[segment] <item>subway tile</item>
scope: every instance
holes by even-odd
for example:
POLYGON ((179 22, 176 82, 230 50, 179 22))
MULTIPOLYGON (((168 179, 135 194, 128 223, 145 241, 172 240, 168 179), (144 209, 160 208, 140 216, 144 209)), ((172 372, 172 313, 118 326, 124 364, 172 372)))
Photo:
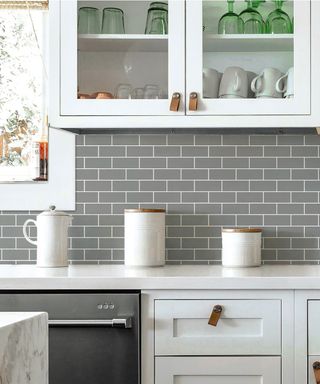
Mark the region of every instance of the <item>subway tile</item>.
POLYGON ((153 156, 153 147, 145 146, 129 146, 127 149, 127 156, 130 157, 148 157, 153 156))
POLYGON ((304 249, 307 248, 318 248, 318 238, 293 238, 292 241, 292 247, 297 249, 300 248, 304 249))
MULTIPOLYGON (((163 180, 172 179, 180 179, 180 170, 176 169, 163 169, 161 170, 155 170, 154 173, 154 178, 157 179, 165 179, 163 180)), ((189 179, 194 179, 191 177, 189 177, 189 179)), ((186 178, 185 176, 184 178, 186 178)))
POLYGON ((316 192, 320 191, 320 181, 305 181, 305 190, 308 191, 318 191, 316 192))
POLYGON ((225 135, 222 137, 223 143, 223 145, 249 145, 249 136, 247 135, 235 135, 231 134, 233 135, 225 135))
POLYGON ((85 145, 110 145, 111 143, 111 136, 107 135, 86 135, 85 138, 85 145))
POLYGON ((318 202, 318 193, 316 192, 293 192, 292 195, 292 202, 303 202, 307 203, 318 202))
POLYGON ((197 237, 210 238, 214 236, 215 228, 213 227, 202 227, 198 226, 200 227, 195 227, 195 237, 197 237))
POLYGON ((165 191, 166 189, 166 182, 164 181, 141 181, 140 184, 140 190, 143 191, 165 191))
POLYGON ((180 201, 180 193, 178 192, 155 192, 154 195, 154 200, 155 202, 172 203, 179 203, 180 201))
POLYGON ((175 169, 184 168, 194 168, 194 159, 192 158, 168 158, 168 168, 177 168, 175 169))
POLYGON ((111 212, 111 204, 98 204, 100 203, 94 204, 95 203, 91 203, 89 204, 85 204, 85 214, 110 214, 111 212))
POLYGON ((208 248, 208 238, 183 238, 182 241, 182 247, 185 248, 208 248))
POLYGON ((175 226, 171 226, 167 228, 167 236, 170 237, 194 237, 194 228, 192 227, 175 226))
POLYGON ((318 225, 318 216, 316 215, 293 215, 292 218, 292 225, 318 225))
POLYGON ((305 203, 305 213, 308 214, 320 214, 320 204, 316 203, 318 204, 307 203, 306 205, 305 203))
MULTIPOLYGON (((153 170, 147 169, 128 169, 127 172, 127 179, 130 180, 143 180, 152 179, 153 177, 153 170)), ((160 170, 156 172, 162 172, 162 170, 160 170)), ((157 178, 156 176, 155 178, 157 178)))
POLYGON ((207 250, 201 249, 196 249, 195 252, 195 260, 221 260, 221 252, 219 249, 219 251, 211 249, 207 250))
POLYGON ((76 195, 76 201, 79 203, 96 202, 98 202, 99 196, 98 192, 77 192, 76 195))
POLYGON ((180 156, 180 147, 178 146, 155 146, 154 149, 154 156, 161 157, 175 157, 180 156))
MULTIPOLYGON (((15 248, 15 239, 13 238, 0 238, 0 249, 13 248, 15 248)), ((31 244, 25 241, 26 242, 22 244, 24 245, 28 245, 22 247, 20 242, 19 245, 20 245, 19 248, 29 248, 31 244)), ((26 239, 17 239, 17 241, 24 240, 26 239)))
POLYGON ((304 229, 304 227, 300 227, 284 226, 281 226, 277 227, 277 237, 303 237, 304 229))
POLYGON ((297 157, 317 157, 318 155, 318 146, 296 146, 292 147, 292 156, 297 157))
POLYGON ((273 158, 280 157, 289 157, 290 155, 290 147, 272 146, 265 146, 264 149, 264 156, 269 157, 275 157, 273 158))
POLYGON ((262 249, 261 256, 263 261, 270 260, 276 260, 277 256, 277 251, 272 249, 262 249))
POLYGON ((260 180, 258 181, 250 181, 250 191, 263 191, 261 192, 268 191, 276 191, 277 187, 277 185, 276 181, 268 181, 260 180))
POLYGON ((253 180, 263 179, 263 171, 259 169, 260 170, 252 169, 238 169, 237 172, 237 177, 238 179, 253 180))
POLYGON ((276 169, 265 169, 264 174, 264 178, 267 179, 279 180, 290 179, 290 170, 276 169))
POLYGON ((309 261, 312 260, 320 260, 320 250, 318 249, 306 249, 305 252, 305 260, 309 261))
POLYGON ((262 202, 263 200, 263 193, 261 192, 237 192, 237 202, 249 202, 247 203, 262 202))
POLYGON ((287 204, 278 204, 278 213, 281 214, 303 214, 304 212, 304 205, 302 204, 295 204, 289 203, 287 204))
POLYGON ((85 184, 85 191, 110 191, 111 189, 111 182, 109 181, 86 181, 85 184))
POLYGON ((254 135, 250 136, 250 144, 253 145, 276 145, 276 140, 277 136, 273 135, 254 135))
POLYGON ((104 239, 100 238, 99 241, 99 248, 112 249, 117 248, 119 249, 124 248, 124 239, 122 238, 106 238, 104 239))
MULTIPOLYGON (((91 237, 95 238, 104 237, 110 237, 111 235, 111 228, 109 227, 103 227, 97 226, 91 227, 89 226, 85 228, 85 237, 87 238, 91 238, 91 237)), ((86 248, 85 246, 84 248, 86 248)))
POLYGON ((236 216, 234 215, 210 215, 209 220, 210 225, 219 226, 235 226, 236 224, 236 216))
POLYGON ((98 170, 94 169, 77 169, 76 172, 76 179, 79 180, 97 180, 98 178, 98 170))
POLYGON ((257 203, 255 204, 250 204, 250 213, 253 214, 276 214, 277 208, 276 204, 257 203))
POLYGON ((114 135, 112 136, 113 140, 112 139, 113 145, 138 145, 139 143, 139 136, 137 135, 125 135, 122 134, 118 135, 114 135))
MULTIPOLYGON (((153 193, 151 192, 127 192, 127 201, 128 203, 133 202, 139 203, 148 202, 153 202, 153 193)), ((160 201, 156 198, 156 195, 158 195, 158 193, 155 193, 155 202, 156 202, 160 201)))
POLYGON ((208 215, 183 215, 182 218, 182 225, 208 225, 208 215))
POLYGON ((198 203, 200 204, 195 204, 195 214, 220 214, 221 212, 221 204, 208 204, 198 203))
POLYGON ((140 167, 143 168, 166 168, 166 159, 164 158, 140 158, 140 167))
POLYGON ((276 249, 281 248, 290 248, 290 238, 264 238, 264 247, 267 248, 272 248, 276 249))
POLYGON ((212 134, 213 135, 195 135, 195 145, 220 145, 221 143, 221 136, 212 134))
POLYGON ((167 238, 166 237, 165 242, 166 249, 171 248, 176 249, 180 249, 181 247, 181 239, 179 238, 167 238))
POLYGON ((208 147, 204 146, 185 146, 187 147, 182 147, 182 156, 187 157, 207 157, 208 155, 208 147))
POLYGON ((0 225, 15 225, 15 216, 13 215, 8 215, 0 214, 0 225))
POLYGON ((195 181, 195 190, 198 191, 220 191, 221 189, 221 182, 219 181, 195 181))
POLYGON ((290 223, 290 215, 286 215, 279 214, 275 215, 265 215, 264 218, 264 225, 289 225, 290 223))
POLYGON ((137 158, 130 158, 126 157, 128 158, 114 158, 113 161, 113 167, 116 168, 124 169, 129 168, 139 168, 139 159, 137 158))
POLYGON ((318 170, 314 169, 293 169, 292 172, 292 179, 307 180, 318 179, 318 170))
POLYGON ((278 181, 278 191, 290 191, 288 192, 295 191, 303 191, 304 189, 304 185, 303 181, 278 181))
POLYGON ((217 158, 196 158, 195 161, 195 168, 220 168, 221 166, 221 159, 217 158))
POLYGON ((209 156, 212 157, 234 157, 236 152, 235 147, 233 146, 211 146, 209 150, 209 156))
POLYGON ((182 179, 189 179, 198 180, 202 179, 203 180, 208 179, 208 170, 204 169, 191 170, 187 169, 183 169, 182 172, 182 179))
POLYGON ((122 215, 101 215, 99 221, 100 219, 99 224, 102 225, 112 226, 113 225, 124 225, 124 216, 122 215))
POLYGON ((125 179, 125 170, 123 169, 112 169, 108 170, 99 170, 99 178, 102 180, 120 180, 125 179))
POLYGON ((202 202, 208 202, 208 193, 206 192, 183 192, 182 195, 182 202, 191 202, 195 203, 202 202))
MULTIPOLYGON (((313 227, 305 227, 305 236, 308 237, 315 237, 319 238, 320 236, 320 227, 316 227, 312 226, 313 227)), ((301 237, 303 237, 303 230, 300 236, 301 237)))
POLYGON ((180 225, 181 220, 181 216, 172 214, 168 214, 167 212, 166 216, 165 221, 166 219, 166 224, 167 226, 174 225, 180 225))
POLYGON ((76 156, 79 157, 97 157, 98 155, 98 146, 77 146, 76 149, 76 156))
POLYGON ((113 227, 112 230, 112 237, 119 237, 123 238, 124 236, 125 231, 124 227, 113 227))
POLYGON ((236 178, 236 174, 235 170, 227 169, 216 169, 212 170, 209 170, 209 177, 210 179, 223 180, 233 180, 236 178))
POLYGON ((286 249, 280 249, 278 252, 278 260, 296 260, 303 259, 304 257, 304 252, 303 250, 295 249, 290 249, 284 250, 286 249))
MULTIPOLYGON (((190 180, 186 181, 179 181, 175 180, 173 181, 168 181, 168 191, 193 191, 194 189, 194 181, 190 180)), ((205 183, 204 181, 196 182, 199 183, 205 183)))
POLYGON ((238 215, 237 218, 237 225, 244 226, 242 225, 251 226, 259 226, 263 225, 263 216, 261 215, 255 215, 249 214, 251 215, 238 215))
POLYGON ((73 249, 77 249, 98 248, 98 239, 94 238, 73 238, 72 241, 72 247, 73 249))
POLYGON ((85 250, 85 260, 111 260, 111 250, 90 249, 89 249, 87 250, 85 250))
POLYGON ((139 182, 137 181, 112 181, 113 191, 121 191, 125 192, 130 191, 139 191, 139 182))
POLYGON ((5 248, 2 252, 2 260, 6 261, 9 260, 28 260, 29 256, 28 252, 29 251, 20 249, 5 250, 5 248))
POLYGON ((88 168, 110 168, 111 166, 111 160, 108 158, 100 158, 96 157, 98 158, 85 158, 85 167, 88 168))
POLYGON ((217 202, 230 202, 232 203, 236 201, 236 196, 235 192, 210 192, 209 194, 209 198, 210 202, 216 203, 217 202))
POLYGON ((222 184, 222 190, 225 191, 249 191, 249 182, 247 181, 223 181, 222 184))
POLYGON ((185 135, 183 134, 174 134, 172 135, 168 135, 168 144, 171 145, 194 145, 194 135, 190 134, 185 135))
POLYGON ((250 168, 259 168, 257 169, 266 168, 276 168, 276 162, 277 162, 276 158, 250 158, 250 168))
POLYGON ((265 192, 264 195, 264 201, 267 202, 290 202, 290 193, 288 192, 265 192))
POLYGON ((320 167, 320 158, 305 158, 305 167, 308 168, 315 168, 319 169, 320 167))
POLYGON ((244 147, 239 146, 241 147, 237 147, 237 156, 240 157, 256 157, 263 156, 263 147, 255 146, 242 146, 244 147))
POLYGON ((278 145, 303 145, 304 143, 304 136, 300 135, 279 135, 277 136, 278 140, 278 145))
POLYGON ((184 250, 178 249, 169 249, 168 252, 168 260, 193 260, 194 256, 194 254, 193 250, 183 249, 184 250))
MULTIPOLYGON (((7 237, 5 238, 11 237, 15 238, 16 237, 22 237, 24 236, 22 231, 22 227, 18 227, 4 226, 2 229, 2 233, 3 237, 7 237)), ((0 217, 1 219, 1 214, 0 217)))
POLYGON ((86 159, 77 157, 75 160, 76 171, 77 170, 83 168, 84 168, 85 164, 84 160, 86 159))
POLYGON ((99 149, 99 156, 102 157, 124 157, 125 155, 125 147, 123 146, 100 146, 99 149))
POLYGON ((302 158, 278 158, 278 168, 290 168, 288 169, 295 168, 304 168, 304 159, 302 158))
POLYGON ((193 214, 194 212, 194 204, 182 203, 184 204, 172 203, 167 203, 167 211, 168 213, 187 214, 193 214))
POLYGON ((94 225, 98 225, 98 216, 96 215, 73 215, 73 219, 72 224, 73 226, 77 226, 94 225))
POLYGON ((124 202, 126 201, 126 197, 124 192, 100 192, 99 195, 99 202, 113 203, 120 202, 124 202))
POLYGON ((140 145, 165 145, 166 143, 166 136, 164 135, 158 135, 152 134, 150 135, 141 135, 140 138, 140 145))
POLYGON ((249 168, 249 159, 247 158, 223 158, 222 161, 222 167, 225 168, 236 168, 234 169, 241 168, 249 168))

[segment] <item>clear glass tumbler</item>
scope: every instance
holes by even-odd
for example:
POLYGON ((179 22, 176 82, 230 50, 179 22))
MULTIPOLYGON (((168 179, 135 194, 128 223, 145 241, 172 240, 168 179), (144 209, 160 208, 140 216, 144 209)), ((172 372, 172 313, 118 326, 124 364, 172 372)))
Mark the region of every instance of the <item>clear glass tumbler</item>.
POLYGON ((148 11, 147 21, 146 23, 145 34, 167 34, 168 32, 168 11, 162 8, 150 8, 148 11))
POLYGON ((144 88, 137 88, 133 89, 133 90, 131 95, 132 99, 143 99, 144 97, 144 88))
POLYGON ((100 32, 100 13, 98 9, 93 7, 83 7, 79 9, 78 18, 78 33, 81 34, 99 34, 100 32))
POLYGON ((160 88, 158 85, 150 84, 146 84, 144 88, 144 99, 157 99, 161 98, 161 93, 160 88))
POLYGON ((125 32, 124 21, 124 14, 122 10, 118 8, 110 7, 103 9, 103 13, 102 26, 101 33, 104 34, 124 34, 125 32))
POLYGON ((132 89, 132 88, 131 84, 119 84, 116 89, 115 94, 115 98, 118 99, 131 99, 132 89))
POLYGON ((292 25, 291 20, 287 13, 282 10, 283 0, 275 0, 276 9, 272 12, 269 15, 266 22, 266 32, 272 34, 287 34, 292 33, 292 25))

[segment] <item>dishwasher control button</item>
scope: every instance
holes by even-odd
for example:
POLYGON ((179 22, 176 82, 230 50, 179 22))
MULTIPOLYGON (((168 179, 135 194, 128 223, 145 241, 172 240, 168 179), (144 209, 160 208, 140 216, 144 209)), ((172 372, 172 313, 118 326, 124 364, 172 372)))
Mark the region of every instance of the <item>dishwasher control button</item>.
POLYGON ((103 309, 103 305, 102 304, 98 304, 97 307, 99 310, 103 309))
POLYGON ((108 304, 104 304, 103 307, 103 309, 109 309, 109 305, 108 304))
POLYGON ((110 310, 114 309, 114 304, 110 303, 112 304, 109 304, 109 309, 112 309, 110 310))

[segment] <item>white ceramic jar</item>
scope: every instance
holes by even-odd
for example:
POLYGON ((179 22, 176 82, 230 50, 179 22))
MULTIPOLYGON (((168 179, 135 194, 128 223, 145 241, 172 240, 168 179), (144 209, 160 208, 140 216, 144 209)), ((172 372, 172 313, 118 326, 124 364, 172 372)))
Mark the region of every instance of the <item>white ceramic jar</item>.
POLYGON ((261 265, 261 239, 262 229, 258 228, 222 228, 222 265, 225 267, 255 267, 261 265))
POLYGON ((161 209, 125 209, 125 265, 136 267, 150 267, 163 266, 165 263, 165 210, 161 209))
POLYGON ((50 206, 49 210, 43 212, 37 216, 37 220, 30 219, 25 222, 23 228, 23 233, 27 241, 32 244, 37 246, 37 267, 68 267, 68 229, 72 221, 72 216, 61 211, 56 211, 54 206, 50 206), (34 224, 37 228, 37 241, 30 239, 27 233, 27 228, 28 224, 34 224))

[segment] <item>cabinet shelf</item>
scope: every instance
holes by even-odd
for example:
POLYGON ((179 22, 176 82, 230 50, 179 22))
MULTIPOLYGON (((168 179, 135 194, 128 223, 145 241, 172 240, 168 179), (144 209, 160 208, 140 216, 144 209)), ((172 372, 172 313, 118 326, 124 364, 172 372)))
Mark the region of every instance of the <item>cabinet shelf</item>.
POLYGON ((281 34, 277 35, 257 34, 244 35, 242 34, 229 35, 209 34, 204 34, 203 39, 204 51, 209 52, 256 52, 279 51, 293 51, 294 38, 294 34, 281 34))
POLYGON ((155 35, 133 34, 80 34, 78 37, 78 51, 105 52, 125 52, 129 51, 144 52, 166 52, 168 49, 168 35, 155 35))

